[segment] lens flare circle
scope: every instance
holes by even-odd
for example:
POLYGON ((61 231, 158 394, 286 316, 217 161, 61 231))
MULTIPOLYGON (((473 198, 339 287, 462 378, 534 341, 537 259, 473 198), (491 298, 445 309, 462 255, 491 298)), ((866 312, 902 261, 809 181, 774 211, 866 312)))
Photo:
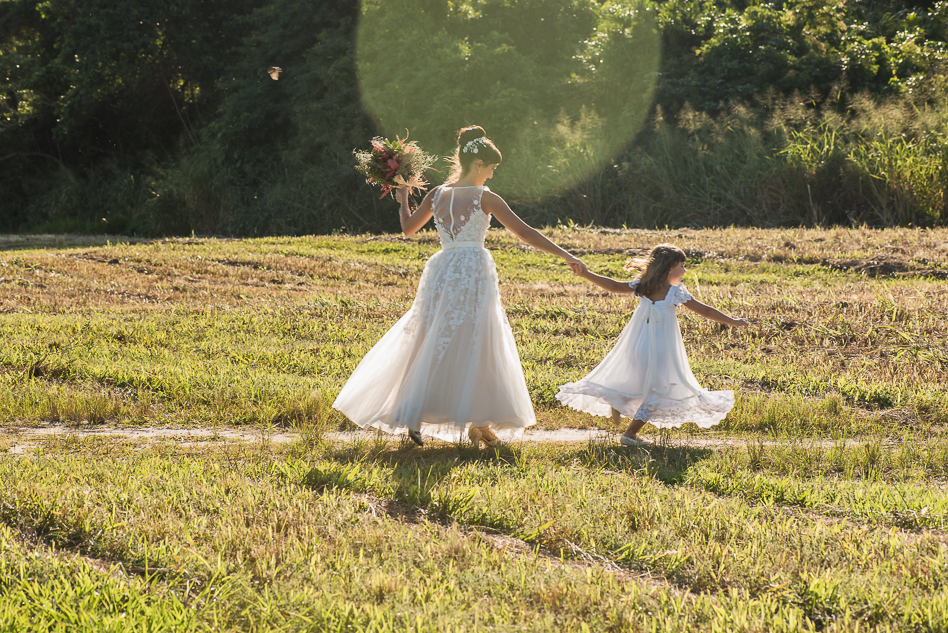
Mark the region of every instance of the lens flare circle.
POLYGON ((539 199, 572 186, 611 163, 639 130, 646 120, 658 73, 660 42, 653 3, 642 0, 598 4, 590 0, 488 0, 481 2, 450 2, 446 0, 403 0, 399 2, 362 1, 356 53, 362 102, 386 136, 403 135, 405 130, 427 150, 445 155, 454 151, 457 129, 468 124, 482 125, 506 157, 492 186, 504 195, 522 199, 539 199))

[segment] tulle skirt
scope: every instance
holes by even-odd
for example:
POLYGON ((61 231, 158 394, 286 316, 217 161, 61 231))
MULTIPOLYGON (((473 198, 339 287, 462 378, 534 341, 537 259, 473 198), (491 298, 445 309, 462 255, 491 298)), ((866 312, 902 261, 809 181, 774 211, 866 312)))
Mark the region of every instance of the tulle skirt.
POLYGON ((566 406, 594 415, 609 417, 614 407, 623 417, 647 421, 659 428, 669 428, 692 422, 702 428, 713 426, 722 420, 734 405, 734 391, 710 391, 702 388, 691 371, 673 307, 658 307, 647 300, 639 305, 611 351, 588 375, 578 381, 561 386, 556 398, 566 406))
POLYGON ((472 427, 491 427, 500 438, 508 441, 520 437, 524 428, 536 422, 512 332, 501 304, 495 265, 489 252, 481 246, 438 251, 426 264, 413 305, 363 358, 332 405, 359 426, 399 434, 411 429, 449 441, 458 441, 472 427))

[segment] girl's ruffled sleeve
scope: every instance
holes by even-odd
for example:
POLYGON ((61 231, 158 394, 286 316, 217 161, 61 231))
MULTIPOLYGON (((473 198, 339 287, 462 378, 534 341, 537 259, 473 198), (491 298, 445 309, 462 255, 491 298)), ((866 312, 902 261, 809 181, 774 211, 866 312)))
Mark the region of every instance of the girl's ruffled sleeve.
POLYGON ((636 279, 631 280, 628 285, 634 291, 637 287, 639 283, 640 279, 638 278, 634 278, 636 279))
POLYGON ((693 299, 693 297, 683 284, 679 284, 676 288, 675 293, 674 303, 677 307, 677 305, 681 305, 693 299))

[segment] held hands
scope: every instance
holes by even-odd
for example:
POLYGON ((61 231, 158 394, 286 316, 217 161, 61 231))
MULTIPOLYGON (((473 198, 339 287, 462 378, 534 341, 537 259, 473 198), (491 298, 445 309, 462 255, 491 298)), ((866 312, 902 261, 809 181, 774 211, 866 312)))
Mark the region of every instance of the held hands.
POLYGON ((565 260, 567 264, 575 275, 581 276, 587 272, 587 268, 584 262, 574 257, 565 260))

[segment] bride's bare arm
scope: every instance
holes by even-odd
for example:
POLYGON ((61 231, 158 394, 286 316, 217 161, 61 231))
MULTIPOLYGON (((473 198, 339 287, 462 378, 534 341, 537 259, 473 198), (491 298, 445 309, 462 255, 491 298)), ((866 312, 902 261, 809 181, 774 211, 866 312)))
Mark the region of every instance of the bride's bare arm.
POLYGON ((526 243, 536 248, 560 257, 572 267, 577 266, 573 271, 577 273, 580 268, 585 271, 585 265, 578 259, 551 241, 538 231, 524 222, 513 212, 502 198, 491 192, 485 192, 482 198, 482 207, 484 212, 492 215, 505 227, 526 243))
POLYGON ((408 200, 409 196, 407 188, 400 188, 395 191, 396 197, 400 203, 400 221, 402 230, 406 236, 412 235, 422 228, 432 216, 432 199, 433 191, 428 193, 413 214, 410 210, 408 200))

